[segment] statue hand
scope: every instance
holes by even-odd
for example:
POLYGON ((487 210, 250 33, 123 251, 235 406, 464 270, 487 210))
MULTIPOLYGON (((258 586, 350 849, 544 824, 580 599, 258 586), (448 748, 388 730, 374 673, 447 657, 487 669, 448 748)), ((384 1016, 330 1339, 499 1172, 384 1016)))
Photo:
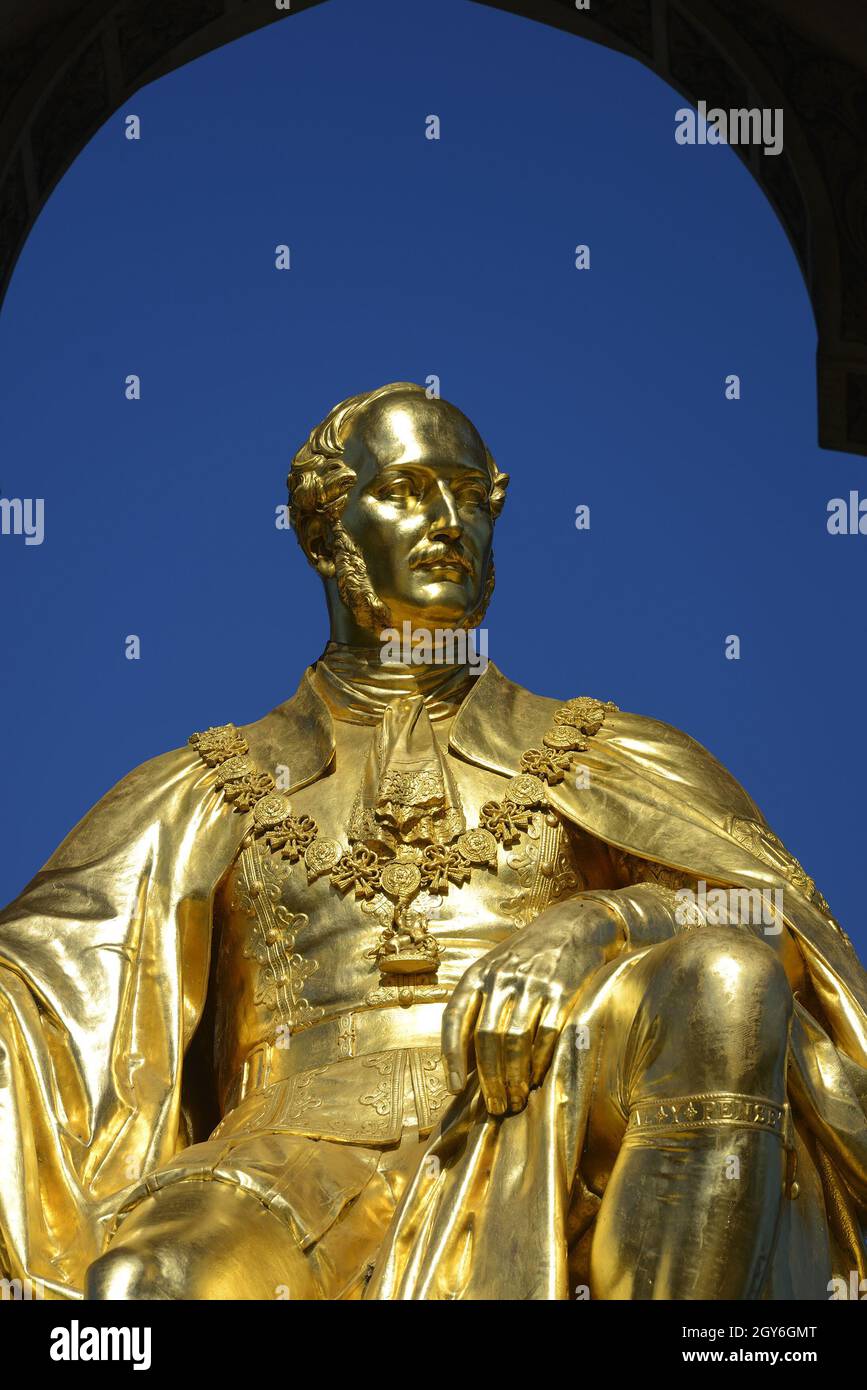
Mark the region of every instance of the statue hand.
POLYGON ((464 1088, 473 1049, 481 1090, 489 1112, 498 1115, 524 1108, 531 1087, 540 1084, 551 1061, 555 1044, 584 980, 624 945, 623 928, 603 902, 578 896, 545 910, 534 922, 475 962, 465 973, 451 997, 443 1016, 443 1048, 453 1093, 464 1088))

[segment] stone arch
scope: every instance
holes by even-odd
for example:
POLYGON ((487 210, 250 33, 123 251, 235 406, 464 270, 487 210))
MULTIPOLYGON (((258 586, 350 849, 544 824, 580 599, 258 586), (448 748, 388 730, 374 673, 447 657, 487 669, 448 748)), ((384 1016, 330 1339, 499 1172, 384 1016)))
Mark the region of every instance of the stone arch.
MULTIPOLYGON (((752 147, 741 154, 778 214, 802 268, 818 329, 817 378, 820 445, 867 455, 867 13, 861 0, 823 0, 822 7, 805 7, 801 0, 590 0, 579 10, 582 0, 474 0, 612 47, 649 67, 692 101, 724 108, 782 107, 786 147, 775 157, 752 147)), ((4 292, 31 226, 54 186, 98 127, 139 88, 199 56, 269 23, 288 18, 326 0, 287 0, 288 10, 271 0, 88 0, 6 0, 6 35, 0 42, 0 267, 0 296, 4 292)))

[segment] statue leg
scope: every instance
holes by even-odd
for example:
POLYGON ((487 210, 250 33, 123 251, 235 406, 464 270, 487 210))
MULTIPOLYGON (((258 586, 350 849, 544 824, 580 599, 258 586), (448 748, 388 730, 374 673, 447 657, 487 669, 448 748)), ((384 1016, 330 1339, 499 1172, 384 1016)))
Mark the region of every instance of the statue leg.
POLYGON ((85 1297, 100 1300, 161 1300, 308 1299, 318 1297, 313 1273, 288 1228, 252 1194, 229 1182, 188 1180, 169 1185, 143 1200, 126 1218, 108 1250, 88 1270, 85 1297))
POLYGON ((752 935, 729 928, 704 928, 653 947, 612 998, 605 1026, 601 1072, 591 1122, 598 1151, 607 1137, 619 1147, 604 1188, 591 1251, 591 1297, 605 1299, 750 1299, 760 1297, 773 1255, 786 1188, 787 1158, 786 1062, 793 995, 785 974, 771 948, 752 935))

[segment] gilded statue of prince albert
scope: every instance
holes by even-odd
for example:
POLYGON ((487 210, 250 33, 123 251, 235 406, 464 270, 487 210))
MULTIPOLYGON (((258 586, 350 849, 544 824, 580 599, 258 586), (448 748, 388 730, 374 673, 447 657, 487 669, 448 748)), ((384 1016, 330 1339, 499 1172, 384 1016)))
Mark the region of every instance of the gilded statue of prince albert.
POLYGON ((580 689, 564 702, 527 692, 498 670, 435 646, 431 662, 385 660, 383 634, 391 629, 461 634, 478 627, 494 588, 492 533, 508 484, 470 420, 417 386, 398 382, 339 403, 294 456, 289 479, 291 516, 301 548, 324 582, 332 637, 291 698, 254 724, 212 727, 133 771, 83 819, 0 921, 0 1273, 40 1284, 47 1297, 106 1299, 828 1299, 834 1280, 866 1275, 862 1221, 867 1203, 867 979, 819 890, 771 830, 753 800, 710 754, 682 732, 580 689))

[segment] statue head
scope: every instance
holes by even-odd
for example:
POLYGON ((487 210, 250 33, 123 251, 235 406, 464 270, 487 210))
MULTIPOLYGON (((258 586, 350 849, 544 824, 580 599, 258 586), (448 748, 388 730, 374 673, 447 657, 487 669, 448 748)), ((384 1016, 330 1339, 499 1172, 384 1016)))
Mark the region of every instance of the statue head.
POLYGON ((494 588, 493 525, 503 506, 508 476, 498 471, 491 455, 472 423, 453 404, 429 397, 423 387, 410 383, 393 383, 338 403, 295 454, 288 478, 291 519, 303 551, 324 580, 334 638, 357 645, 375 645, 382 631, 409 620, 415 628, 469 628, 479 624, 494 588))

